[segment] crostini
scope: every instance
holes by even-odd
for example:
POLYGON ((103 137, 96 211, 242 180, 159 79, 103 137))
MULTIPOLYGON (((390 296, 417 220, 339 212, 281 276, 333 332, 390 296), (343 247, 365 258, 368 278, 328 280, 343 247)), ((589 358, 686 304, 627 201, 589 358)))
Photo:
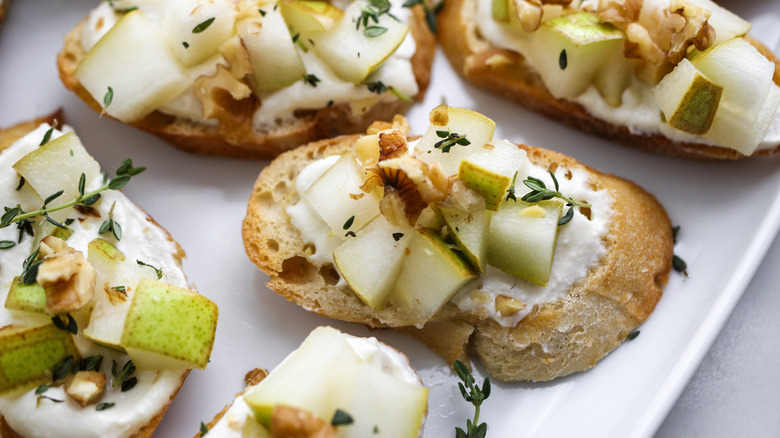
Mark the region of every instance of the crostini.
POLYGON ((318 327, 310 333, 300 346, 269 373, 258 368, 245 375, 246 389, 229 405, 202 429, 200 436, 207 432, 209 437, 355 437, 382 436, 398 438, 416 438, 421 436, 427 410, 428 389, 422 383, 420 377, 403 354, 373 338, 361 338, 345 334, 331 327, 318 327))
MULTIPOLYGON (((118 190, 144 170, 127 159, 112 177, 102 174, 98 163, 89 155, 73 131, 56 123, 39 125, 0 153, 0 185, 4 208, 0 224, 0 328, 0 434, 4 437, 150 437, 192 368, 206 368, 214 341, 218 310, 213 302, 191 290, 180 264, 185 253, 164 229, 118 190)), ((18 136, 18 128, 8 131, 18 136)))
POLYGON ((302 143, 339 134, 361 132, 375 119, 390 120, 395 113, 407 111, 413 100, 422 100, 429 81, 435 44, 420 7, 406 8, 397 0, 362 0, 333 4, 325 1, 191 0, 120 0, 102 3, 66 36, 64 48, 57 58, 61 81, 98 112, 150 132, 187 151, 243 158, 271 158, 302 143))
POLYGON ((751 24, 709 0, 617 0, 554 2, 530 0, 447 0, 438 18, 440 42, 446 55, 457 72, 472 83, 509 98, 535 111, 579 129, 648 151, 697 159, 738 159, 755 155, 772 155, 780 150, 780 63, 772 52, 747 34, 751 24))
POLYGON ((598 171, 558 153, 492 138, 496 123, 475 111, 441 105, 430 113, 431 124, 423 138, 411 139, 405 118, 373 124, 366 135, 344 136, 312 143, 281 155, 260 173, 250 198, 242 232, 248 257, 270 277, 268 288, 311 312, 377 327, 392 327, 420 338, 449 361, 464 360, 467 350, 476 353, 492 377, 502 380, 546 380, 590 368, 650 315, 660 298, 671 267, 673 245, 669 217, 654 197, 633 183, 598 171))

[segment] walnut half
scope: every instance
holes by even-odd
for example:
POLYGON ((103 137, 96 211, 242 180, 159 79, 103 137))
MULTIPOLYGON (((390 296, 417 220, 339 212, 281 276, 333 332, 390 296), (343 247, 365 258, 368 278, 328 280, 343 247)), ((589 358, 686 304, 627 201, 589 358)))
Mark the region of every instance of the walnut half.
POLYGON ((38 269, 36 281, 46 290, 46 312, 53 315, 63 314, 80 309, 89 302, 93 295, 96 279, 96 272, 81 252, 70 247, 63 240, 53 236, 47 236, 41 242, 40 251, 43 261, 38 269))

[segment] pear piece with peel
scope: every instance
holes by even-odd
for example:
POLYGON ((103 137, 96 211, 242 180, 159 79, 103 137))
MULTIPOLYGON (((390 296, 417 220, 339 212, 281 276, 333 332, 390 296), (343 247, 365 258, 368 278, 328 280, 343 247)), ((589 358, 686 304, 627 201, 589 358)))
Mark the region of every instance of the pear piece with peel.
POLYGON ((492 0, 491 7, 491 13, 494 20, 501 22, 508 22, 509 20, 508 0, 492 0))
POLYGON ((485 199, 485 208, 493 211, 497 210, 505 196, 514 176, 519 172, 524 175, 524 166, 527 162, 526 152, 514 145, 504 140, 494 140, 490 143, 472 147, 474 151, 461 161, 457 177, 468 187, 481 194, 485 199))
POLYGON ((548 282, 555 252, 559 229, 558 222, 562 216, 563 202, 552 200, 529 203, 509 200, 503 203, 499 209, 492 217, 487 242, 487 256, 489 264, 519 278, 544 287, 548 282))
POLYGON ((457 174, 460 167, 461 160, 481 146, 491 141, 495 130, 495 122, 489 118, 475 111, 463 108, 451 107, 444 105, 439 105, 431 111, 429 118, 431 123, 428 129, 416 146, 416 157, 427 163, 439 162, 447 176, 457 174), (451 143, 456 138, 464 137, 469 144, 451 143))
POLYGON ((397 367, 402 366, 372 347, 378 341, 352 337, 330 327, 319 327, 312 331, 297 350, 293 352, 262 381, 256 386, 249 389, 243 397, 259 422, 268 428, 273 411, 276 406, 284 405, 308 412, 330 423, 337 409, 347 412, 354 420, 353 424, 338 426, 339 437, 374 437, 374 430, 380 431, 382 436, 405 438, 417 438, 426 411, 428 389, 418 383, 412 383, 397 367))
POLYGON ((17 327, 13 326, 0 330, 0 395, 6 395, 31 389, 52 380, 52 369, 59 363, 68 356, 73 356, 75 361, 80 360, 78 350, 70 333, 64 330, 57 328, 50 322, 43 325, 32 327, 17 327))
POLYGON ((156 26, 149 21, 140 10, 134 10, 125 14, 100 40, 84 57, 76 68, 74 75, 95 100, 101 104, 104 112, 123 122, 131 122, 139 120, 176 97, 190 87, 195 79, 190 79, 176 58, 170 51, 167 43, 160 35, 156 26))
POLYGON ((344 15, 344 11, 326 1, 316 0, 294 0, 279 3, 279 7, 286 23, 291 28, 293 33, 300 33, 301 38, 307 38, 312 34, 328 30, 334 27, 336 23, 340 21, 344 15))
POLYGON ((38 194, 42 200, 63 189, 63 194, 58 197, 63 203, 76 198, 79 194, 78 188, 81 174, 85 173, 85 181, 89 182, 100 176, 100 166, 86 150, 79 139, 74 133, 70 132, 50 141, 27 154, 16 162, 13 167, 38 194))
POLYGON ((252 71, 252 85, 256 90, 265 91, 277 90, 288 86, 302 79, 306 73, 305 67, 282 15, 278 8, 268 8, 263 16, 244 19, 236 23, 237 33, 249 55, 252 71))
POLYGON ((333 253, 335 263, 340 273, 357 296, 372 308, 377 309, 383 309, 401 268, 412 230, 399 228, 390 224, 384 216, 378 215, 361 230, 357 231, 355 236, 347 238, 333 253))
POLYGON ((572 98, 578 96, 588 88, 596 74, 608 59, 616 52, 622 53, 625 37, 622 31, 607 23, 601 23, 597 15, 589 12, 580 12, 544 21, 535 33, 529 56, 534 60, 534 64, 550 93, 557 98, 572 98))
POLYGON ((100 273, 104 279, 108 280, 112 278, 114 272, 119 264, 125 261, 125 255, 120 251, 110 242, 101 238, 96 238, 88 243, 87 259, 96 271, 100 273))
POLYGON ((484 209, 468 212, 439 206, 438 210, 453 239, 463 254, 470 264, 478 269, 480 273, 484 273, 487 260, 487 239, 492 213, 484 209))
POLYGON ((194 368, 205 369, 208 362, 213 345, 218 315, 217 306, 205 297, 189 290, 154 280, 141 279, 136 288, 125 322, 120 344, 139 368, 154 369, 177 369, 194 368))
POLYGON ((378 23, 369 18, 365 24, 362 20, 356 26, 356 22, 362 15, 362 8, 375 8, 361 1, 351 3, 346 9, 342 18, 329 30, 318 33, 311 36, 314 42, 312 49, 334 72, 342 80, 353 83, 359 83, 363 81, 381 65, 386 59, 392 55, 401 44, 409 31, 409 27, 387 14, 378 15, 378 23))
POLYGON ((17 276, 12 281, 4 306, 7 309, 32 314, 43 317, 50 318, 51 316, 45 311, 46 295, 45 289, 36 282, 28 285, 20 282, 17 276))
POLYGON ((666 76, 654 87, 653 92, 654 101, 664 115, 667 124, 681 131, 699 135, 706 133, 710 128, 717 112, 724 88, 716 84, 697 70, 689 60, 683 59, 670 74, 666 76))
POLYGON ((171 51, 183 66, 190 67, 199 63, 216 54, 221 44, 234 34, 234 24, 236 16, 236 9, 232 2, 205 2, 201 0, 178 0, 165 2, 161 28, 161 32, 171 51))
POLYGON ((390 302, 417 324, 423 325, 468 282, 477 277, 477 271, 433 231, 425 229, 415 230, 409 248, 393 291, 390 296, 390 302))
POLYGON ((364 184, 364 177, 363 170, 351 154, 344 154, 301 195, 307 202, 331 228, 334 233, 343 236, 350 231, 355 232, 379 214, 379 197, 375 192, 365 193, 359 188, 364 184))

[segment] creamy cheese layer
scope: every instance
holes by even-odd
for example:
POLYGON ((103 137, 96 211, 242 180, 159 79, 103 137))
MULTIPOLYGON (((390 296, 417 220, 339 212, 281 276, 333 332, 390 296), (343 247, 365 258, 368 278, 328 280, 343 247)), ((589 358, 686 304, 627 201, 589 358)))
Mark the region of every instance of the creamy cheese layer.
MULTIPOLYGON (((366 85, 346 82, 338 78, 328 66, 311 51, 305 53, 299 49, 307 74, 314 74, 320 80, 315 87, 299 81, 283 89, 258 94, 262 104, 252 116, 255 129, 266 129, 292 121, 296 110, 319 109, 332 104, 350 103, 354 115, 360 115, 377 103, 398 100, 394 93, 386 92, 380 95, 368 90, 366 85)), ((411 98, 419 92, 411 61, 417 48, 410 31, 396 51, 366 81, 380 81, 386 85, 411 98)), ((120 17, 108 2, 103 2, 89 14, 87 24, 82 32, 81 43, 85 51, 89 51, 110 28, 114 26, 120 17)), ((201 113, 201 104, 191 88, 158 109, 164 113, 208 124, 216 124, 216 120, 203 120, 201 113)), ((136 4, 153 24, 161 27, 164 1, 156 0, 124 0, 122 7, 136 4)), ((202 63, 185 70, 192 81, 201 76, 211 76, 216 73, 217 65, 228 65, 224 57, 218 54, 202 63)), ((409 23, 411 14, 408 8, 402 7, 403 0, 392 0, 390 12, 402 22, 409 23)), ((346 8, 350 2, 340 2, 339 7, 346 8)))
MULTIPOLYGON (((420 385, 420 379, 409 363, 408 358, 396 350, 379 341, 375 337, 367 338, 357 337, 342 333, 348 344, 358 356, 362 362, 367 363, 394 377, 399 378, 411 384, 420 385)), ((223 416, 206 435, 211 438, 242 438, 244 426, 248 417, 253 415, 243 396, 238 395, 231 406, 223 416)), ((246 387, 247 394, 258 385, 246 387)))
MULTIPOLYGON (((107 374, 107 387, 100 402, 116 404, 108 410, 96 411, 94 404, 83 408, 65 394, 63 387, 51 387, 44 395, 64 402, 58 404, 44 398, 39 402, 33 390, 18 395, 0 397, 0 413, 15 431, 28 438, 45 437, 124 437, 133 435, 168 404, 172 395, 181 384, 184 377, 184 371, 137 370, 134 374, 139 381, 133 389, 122 393, 118 388, 111 388, 112 377, 110 371, 114 359, 120 369, 130 359, 126 354, 97 345, 77 335, 77 345, 83 358, 101 353, 104 357, 100 371, 107 374)), ((83 215, 71 208, 64 210, 64 216, 76 219, 69 227, 74 231, 65 243, 86 255, 88 242, 98 237, 98 231, 113 205, 113 218, 122 225, 123 235, 116 247, 126 255, 126 263, 134 264, 139 260, 161 269, 164 282, 186 288, 188 284, 176 256, 179 249, 166 232, 154 223, 148 215, 118 191, 102 192, 102 199, 95 206, 101 217, 83 215)), ((25 211, 36 210, 43 201, 28 184, 16 191, 20 177, 11 166, 38 146, 49 126, 43 125, 0 153, 0 192, 3 205, 21 205, 25 211)), ((22 241, 10 249, 0 250, 0 302, 4 303, 13 279, 22 272, 22 261, 34 250, 32 237, 26 235, 22 241)), ((25 316, 2 307, 0 311, 0 327, 10 324, 31 325, 49 323, 49 317, 25 316)), ((0 229, 0 240, 17 241, 18 234, 15 225, 0 229)), ((87 192, 102 185, 102 176, 87 183, 87 192)), ((102 281, 97 280, 95 293, 103 293, 102 281)), ((58 137, 64 133, 55 129, 52 138, 58 137)), ((80 333, 85 326, 79 325, 80 333)))
MULTIPOLYGON (((486 314, 504 326, 515 326, 538 304, 554 300, 565 293, 571 286, 584 279, 590 270, 607 251, 602 239, 607 233, 613 211, 613 200, 607 190, 595 190, 587 172, 579 169, 567 169, 561 166, 555 171, 562 192, 571 197, 591 204, 590 219, 582 214, 579 209, 575 209, 574 218, 566 225, 560 228, 555 255, 548 285, 544 287, 535 285, 489 266, 486 273, 465 286, 452 300, 462 310, 479 314, 486 314), (519 299, 527 305, 525 309, 510 316, 503 316, 495 309, 495 299, 499 294, 519 299)), ((306 255, 315 263, 321 265, 329 263, 335 266, 333 252, 343 241, 342 237, 332 235, 330 228, 305 200, 302 196, 300 201, 286 210, 293 225, 299 230, 304 241, 315 244, 315 253, 306 255)), ((296 188, 301 194, 339 158, 335 156, 314 161, 300 172, 296 181, 296 188)), ((546 168, 528 163, 529 175, 518 175, 518 181, 527 176, 533 176, 551 184, 551 180, 546 168)), ((529 190, 518 183, 516 189, 518 199, 529 190)), ((342 276, 338 285, 346 284, 342 276)), ((415 147, 410 143, 409 150, 415 147)))
MULTIPOLYGON (((616 125, 626 126, 634 134, 661 134, 675 141, 720 146, 708 139, 672 128, 661 120, 660 111, 653 99, 653 86, 634 77, 623 94, 621 107, 614 107, 607 102, 593 84, 586 91, 572 100, 580 104, 589 112, 596 117, 616 125)), ((530 40, 512 27, 494 20, 492 14, 491 1, 477 0, 476 24, 480 36, 495 46, 515 51, 522 54, 529 49, 530 40)), ((780 142, 780 110, 778 110, 768 131, 757 149, 775 148, 780 142)), ((533 57, 526 56, 526 61, 533 66, 533 57)))

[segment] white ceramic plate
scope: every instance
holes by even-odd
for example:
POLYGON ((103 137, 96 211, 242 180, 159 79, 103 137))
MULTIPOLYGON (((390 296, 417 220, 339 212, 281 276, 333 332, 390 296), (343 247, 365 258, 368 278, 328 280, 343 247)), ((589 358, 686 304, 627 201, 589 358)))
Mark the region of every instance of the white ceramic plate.
MULTIPOLYGON (((570 130, 462 82, 454 74, 444 58, 438 56, 427 100, 408 115, 416 134, 426 129, 428 110, 445 99, 449 105, 472 107, 497 121, 499 136, 563 152, 599 169, 632 179, 655 195, 665 205, 673 222, 682 226, 676 252, 688 262, 689 279, 674 273, 656 310, 642 328, 640 337, 624 344, 589 371, 543 384, 494 384, 494 394, 485 402, 481 418, 489 423, 489 436, 588 437, 651 437, 696 368, 749 281, 780 225, 780 176, 777 159, 756 159, 733 163, 701 163, 645 154, 570 130)), ((0 32, 0 127, 64 108, 69 122, 105 169, 114 170, 127 156, 149 170, 130 184, 124 191, 171 232, 189 254, 184 266, 193 284, 221 308, 215 348, 207 371, 193 371, 159 427, 156 436, 192 436, 243 388, 243 374, 254 367, 274 368, 317 325, 330 324, 356 335, 373 335, 406 352, 432 390, 425 437, 453 436, 455 426, 463 426, 473 409, 462 400, 447 364, 420 344, 392 332, 376 331, 311 315, 269 291, 264 285, 267 278, 246 259, 240 236, 240 226, 252 184, 265 163, 186 155, 150 136, 110 120, 102 120, 59 83, 54 60, 64 36, 97 2, 93 0, 15 0, 0 32)), ((753 34, 776 50, 780 47, 780 19, 771 0, 738 3, 734 0, 725 4, 755 22, 753 34)))

